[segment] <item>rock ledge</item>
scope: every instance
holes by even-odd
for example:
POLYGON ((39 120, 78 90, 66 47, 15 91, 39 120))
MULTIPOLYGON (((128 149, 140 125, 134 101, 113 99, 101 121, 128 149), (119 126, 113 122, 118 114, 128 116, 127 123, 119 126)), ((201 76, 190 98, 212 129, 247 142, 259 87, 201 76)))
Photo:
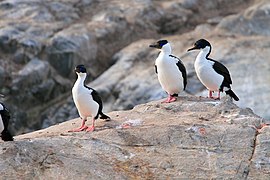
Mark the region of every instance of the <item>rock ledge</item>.
POLYGON ((220 102, 198 97, 188 96, 186 97, 179 97, 178 101, 170 104, 162 104, 158 101, 140 105, 129 111, 117 111, 109 113, 113 120, 106 122, 98 119, 96 132, 90 133, 66 133, 70 129, 76 127, 81 123, 79 119, 74 119, 45 129, 15 137, 16 141, 1 143, 0 156, 0 171, 4 179, 20 178, 27 179, 37 178, 42 179, 120 179, 141 178, 145 179, 186 178, 219 179, 254 179, 265 179, 269 177, 270 167, 267 152, 269 146, 270 127, 264 127, 257 132, 256 128, 260 128, 261 124, 265 123, 263 119, 256 115, 249 109, 242 109, 233 104, 230 99, 223 98, 220 102))

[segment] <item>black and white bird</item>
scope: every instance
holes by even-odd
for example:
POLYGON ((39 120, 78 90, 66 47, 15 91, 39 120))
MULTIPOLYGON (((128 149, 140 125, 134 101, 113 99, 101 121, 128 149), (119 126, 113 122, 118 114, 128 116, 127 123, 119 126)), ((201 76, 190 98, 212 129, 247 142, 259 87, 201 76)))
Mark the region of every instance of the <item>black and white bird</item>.
POLYGON ((13 137, 12 136, 8 130, 8 126, 10 118, 10 114, 7 108, 5 107, 3 103, 0 103, 0 129, 1 137, 3 141, 13 141, 13 137))
POLYGON ((215 99, 220 99, 220 91, 223 92, 223 91, 231 97, 236 101, 240 100, 239 99, 236 94, 232 91, 231 86, 232 82, 230 74, 228 70, 224 65, 219 62, 209 58, 209 56, 211 52, 211 47, 210 43, 206 40, 205 39, 201 39, 197 41, 196 41, 194 45, 195 46, 187 50, 189 51, 198 49, 201 51, 200 52, 196 58, 194 66, 195 66, 195 70, 197 75, 199 79, 202 83, 209 91, 209 97, 215 99), (214 97, 213 98, 212 93, 216 91, 218 92, 218 97, 214 97))
POLYGON ((98 93, 93 89, 85 85, 85 80, 87 76, 87 72, 85 66, 83 65, 80 65, 76 66, 75 71, 77 75, 77 79, 72 89, 72 94, 74 102, 79 113, 80 117, 82 120, 82 124, 80 128, 69 131, 72 132, 77 132, 86 130, 87 132, 96 130, 95 129, 95 121, 100 115, 100 119, 103 119, 110 120, 110 117, 104 114, 102 111, 103 106, 102 101, 98 93), (92 117, 92 125, 89 127, 85 125, 86 120, 87 122, 87 117, 91 117, 90 116, 92 117))
POLYGON ((182 61, 177 57, 171 54, 172 51, 169 42, 166 40, 160 40, 155 44, 153 44, 148 47, 156 48, 161 51, 160 52, 155 62, 155 70, 158 76, 158 79, 164 91, 165 90, 168 94, 168 98, 164 101, 161 103, 169 103, 175 101, 178 94, 184 90, 185 90, 187 83, 187 76, 186 69, 182 61))

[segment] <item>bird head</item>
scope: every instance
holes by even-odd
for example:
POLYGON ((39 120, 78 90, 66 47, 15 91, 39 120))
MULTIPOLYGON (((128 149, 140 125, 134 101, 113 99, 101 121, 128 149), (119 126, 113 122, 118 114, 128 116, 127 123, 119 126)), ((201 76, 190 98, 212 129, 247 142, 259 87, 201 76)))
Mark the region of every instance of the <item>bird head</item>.
POLYGON ((160 40, 158 41, 154 44, 149 45, 149 47, 156 48, 160 50, 161 51, 169 52, 170 53, 171 52, 171 48, 169 42, 166 40, 160 40))
POLYGON ((77 65, 74 70, 75 71, 77 75, 82 76, 87 74, 87 73, 86 69, 84 65, 77 65))
POLYGON ((210 48, 211 50, 211 45, 210 44, 207 40, 203 39, 199 39, 201 40, 196 41, 194 45, 195 46, 191 48, 186 51, 190 51, 198 49, 203 49, 208 48, 206 49, 210 48))

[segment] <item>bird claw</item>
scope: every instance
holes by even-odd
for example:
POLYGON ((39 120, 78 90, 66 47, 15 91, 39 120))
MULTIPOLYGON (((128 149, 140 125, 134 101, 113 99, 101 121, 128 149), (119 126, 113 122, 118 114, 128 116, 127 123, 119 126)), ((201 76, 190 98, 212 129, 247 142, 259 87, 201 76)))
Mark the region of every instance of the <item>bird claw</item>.
POLYGON ((93 126, 89 127, 86 129, 86 132, 93 132, 95 129, 95 127, 93 126))
POLYGON ((168 98, 164 101, 160 102, 163 103, 168 103, 173 102, 177 100, 175 97, 170 97, 168 98))
POLYGON ((216 100, 220 100, 220 98, 218 97, 208 97, 208 98, 216 100))
POLYGON ((80 132, 85 130, 88 129, 88 126, 82 126, 82 127, 75 129, 67 131, 69 132, 80 132))

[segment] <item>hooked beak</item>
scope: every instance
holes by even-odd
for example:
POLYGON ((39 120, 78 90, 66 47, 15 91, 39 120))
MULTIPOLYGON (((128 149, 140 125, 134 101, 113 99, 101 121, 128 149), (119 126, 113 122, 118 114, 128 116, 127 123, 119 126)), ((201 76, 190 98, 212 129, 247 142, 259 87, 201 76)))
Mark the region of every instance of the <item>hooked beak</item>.
POLYGON ((195 46, 191 48, 186 51, 190 51, 198 49, 200 48, 198 48, 195 46))
POLYGON ((153 45, 149 45, 149 47, 154 48, 161 49, 160 45, 158 44, 151 44, 153 45))

